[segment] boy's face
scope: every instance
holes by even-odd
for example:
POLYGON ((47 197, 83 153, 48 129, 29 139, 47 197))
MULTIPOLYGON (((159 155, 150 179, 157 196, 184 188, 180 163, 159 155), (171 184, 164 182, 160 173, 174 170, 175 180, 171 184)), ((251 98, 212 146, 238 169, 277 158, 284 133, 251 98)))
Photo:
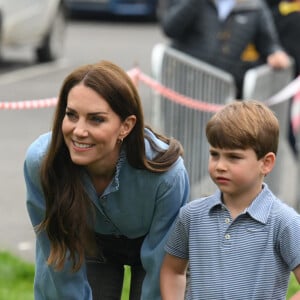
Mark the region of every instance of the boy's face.
POLYGON ((210 147, 209 172, 212 179, 222 192, 224 200, 227 199, 246 197, 248 199, 252 197, 252 199, 260 192, 264 176, 268 173, 265 164, 265 158, 258 160, 256 154, 253 149, 226 149, 210 147))

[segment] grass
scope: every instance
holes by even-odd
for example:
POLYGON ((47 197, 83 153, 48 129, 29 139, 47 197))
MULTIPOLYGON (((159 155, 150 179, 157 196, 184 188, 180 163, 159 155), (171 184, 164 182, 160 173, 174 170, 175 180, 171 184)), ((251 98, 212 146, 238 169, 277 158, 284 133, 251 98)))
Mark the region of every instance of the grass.
MULTIPOLYGON (((34 300, 33 293, 34 266, 34 265, 23 261, 7 252, 0 252, 0 299, 7 300, 34 300)), ((125 277, 122 296, 121 300, 129 300, 130 273, 130 268, 125 266, 125 277)))
MULTIPOLYGON (((34 264, 27 263, 16 257, 12 255, 7 252, 0 252, 0 299, 9 300, 33 300, 33 288, 34 268, 34 264)), ((130 272, 130 268, 125 266, 125 279, 123 288, 123 292, 121 300, 128 300, 129 298, 130 272)), ((299 291, 299 285, 295 278, 292 274, 289 286, 287 298, 288 299, 297 291, 299 291)))
POLYGON ((121 300, 128 300, 129 298, 130 281, 130 275, 131 277, 130 271, 130 267, 126 266, 125 265, 125 270, 124 281, 122 295, 121 300))
POLYGON ((16 300, 20 299, 25 300, 33 300, 33 294, 32 290, 34 273, 34 268, 32 264, 26 263, 15 257, 6 252, 0 252, 0 299, 11 300, 16 300))
POLYGON ((289 298, 298 291, 300 290, 299 285, 293 273, 290 280, 290 282, 287 295, 287 299, 291 299, 289 298))

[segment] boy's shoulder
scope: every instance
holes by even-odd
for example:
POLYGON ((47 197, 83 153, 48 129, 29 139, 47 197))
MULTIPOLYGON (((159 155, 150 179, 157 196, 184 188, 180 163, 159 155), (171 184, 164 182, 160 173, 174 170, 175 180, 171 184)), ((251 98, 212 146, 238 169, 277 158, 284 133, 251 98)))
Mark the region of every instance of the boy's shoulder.
POLYGON ((258 207, 265 215, 265 222, 272 225, 272 226, 277 233, 283 230, 290 228, 298 228, 299 231, 300 223, 300 215, 293 207, 286 203, 275 195, 273 193, 265 183, 265 187, 262 196, 259 200, 263 200, 263 204, 258 207))
POLYGON ((188 203, 183 207, 182 206, 182 211, 189 214, 208 212, 211 208, 218 204, 221 204, 221 195, 219 191, 218 191, 213 194, 208 196, 203 197, 193 200, 188 203))
POLYGON ((300 214, 292 207, 286 203, 276 197, 275 196, 274 202, 272 208, 272 212, 271 216, 272 218, 276 218, 279 222, 287 223, 290 220, 294 218, 300 218, 300 214))

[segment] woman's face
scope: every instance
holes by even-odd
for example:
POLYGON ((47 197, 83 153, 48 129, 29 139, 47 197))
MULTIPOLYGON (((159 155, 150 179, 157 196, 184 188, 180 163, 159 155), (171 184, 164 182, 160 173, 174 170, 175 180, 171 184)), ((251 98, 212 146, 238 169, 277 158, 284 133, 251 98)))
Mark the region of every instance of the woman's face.
POLYGON ((115 164, 119 156, 120 145, 119 140, 128 134, 131 129, 126 119, 123 123, 120 118, 111 108, 107 101, 99 95, 93 89, 86 87, 82 83, 72 88, 69 93, 67 101, 66 113, 62 125, 62 130, 65 142, 69 150, 72 161, 76 164, 88 167, 91 170, 98 170, 100 166, 107 166, 107 164, 115 164))

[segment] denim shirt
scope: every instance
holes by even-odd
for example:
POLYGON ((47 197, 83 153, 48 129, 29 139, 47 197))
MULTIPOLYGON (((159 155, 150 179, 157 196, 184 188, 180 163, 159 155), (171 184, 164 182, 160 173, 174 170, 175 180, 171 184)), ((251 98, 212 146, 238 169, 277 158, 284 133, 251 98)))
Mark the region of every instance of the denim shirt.
MULTIPOLYGON (((96 212, 95 233, 124 235, 130 238, 145 237, 141 250, 141 260, 146 273, 142 289, 141 300, 157 300, 161 299, 159 287, 159 277, 160 267, 164 254, 164 245, 172 225, 180 209, 189 199, 189 179, 181 156, 169 170, 163 173, 153 173, 146 170, 135 169, 127 162, 125 150, 122 150, 117 166, 115 176, 102 195, 98 195, 88 175, 83 172, 83 182, 90 199, 95 204, 96 212)), ((34 286, 35 300, 55 299, 74 300, 92 300, 92 292, 87 279, 85 263, 76 273, 71 273, 71 263, 67 259, 62 271, 56 271, 50 266, 46 262, 50 252, 50 241, 44 231, 36 236, 36 267, 34 286)), ((47 133, 37 138, 27 150, 24 166, 24 174, 27 191, 27 208, 32 225, 35 226, 41 222, 45 215, 45 203, 39 175, 41 163, 48 147, 51 137, 51 133, 47 133)), ((149 130, 145 128, 145 133, 161 147, 166 148, 166 144, 156 138, 149 130)), ((156 153, 150 146, 149 142, 145 139, 146 156, 151 159, 156 153)))

